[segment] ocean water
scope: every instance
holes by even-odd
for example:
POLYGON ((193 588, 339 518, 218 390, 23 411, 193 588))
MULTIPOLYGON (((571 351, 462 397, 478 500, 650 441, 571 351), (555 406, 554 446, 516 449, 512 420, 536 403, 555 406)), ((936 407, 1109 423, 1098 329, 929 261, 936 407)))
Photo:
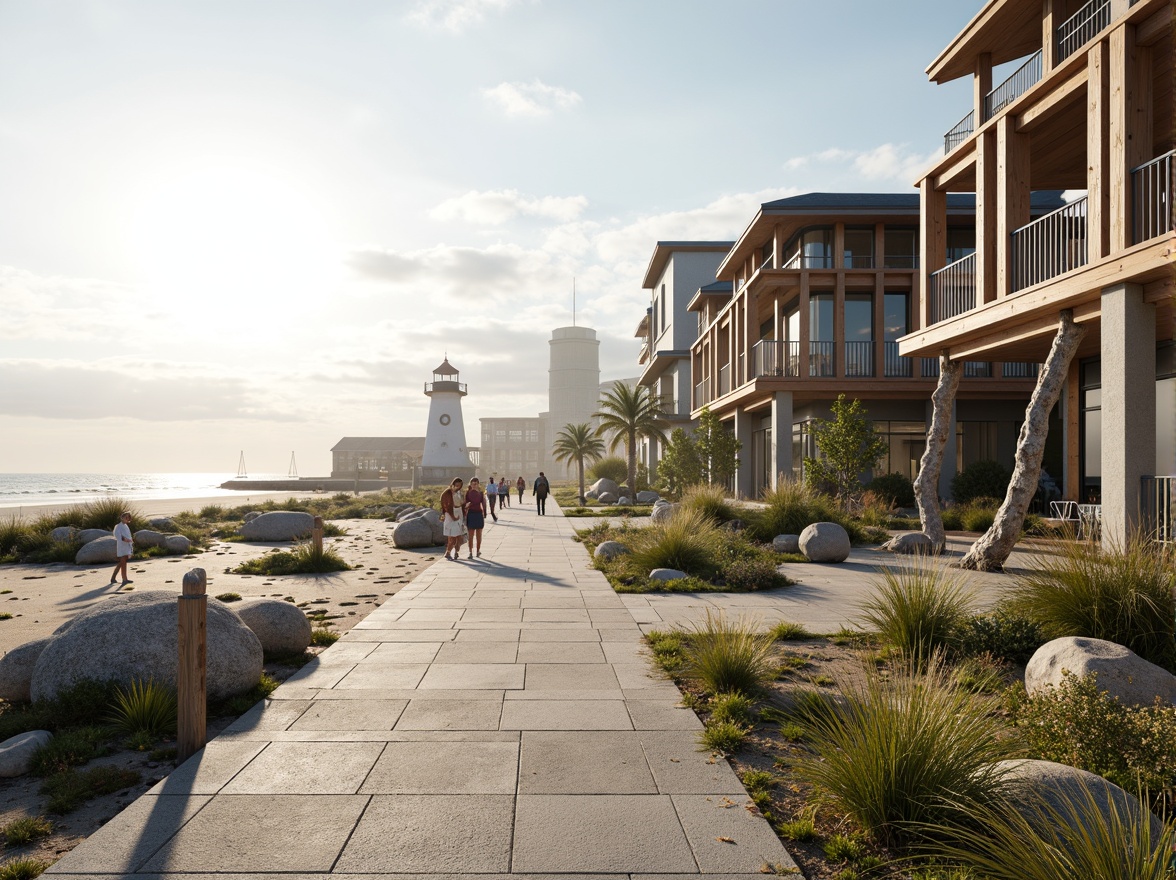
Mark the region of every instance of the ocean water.
MULTIPOLYGON (((74 504, 112 496, 128 500, 144 500, 173 498, 234 497, 240 496, 240 491, 220 489, 220 484, 236 477, 231 473, 154 473, 132 474, 100 473, 0 473, 0 508, 53 504, 74 504)), ((285 479, 285 474, 254 474, 253 479, 285 479)))

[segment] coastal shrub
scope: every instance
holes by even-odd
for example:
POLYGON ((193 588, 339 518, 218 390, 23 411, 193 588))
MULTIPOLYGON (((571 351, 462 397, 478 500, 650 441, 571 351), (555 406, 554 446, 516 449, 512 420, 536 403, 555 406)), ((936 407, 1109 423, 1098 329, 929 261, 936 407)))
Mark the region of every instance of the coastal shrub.
POLYGON ((631 552, 620 558, 625 568, 634 576, 646 576, 654 568, 672 568, 707 580, 716 574, 719 568, 718 559, 721 552, 721 533, 714 523, 697 510, 680 510, 666 522, 655 524, 633 532, 630 542, 631 552))
POLYGON ((1176 671, 1176 548, 1135 539, 1122 546, 1102 547, 1084 542, 1058 542, 1032 561, 1030 570, 1016 577, 1007 595, 1007 607, 1037 624, 1046 639, 1070 636, 1103 639, 1123 645, 1153 663, 1176 671))
POLYGON ((772 589, 789 586, 794 582, 777 570, 776 565, 772 560, 743 558, 732 560, 724 564, 721 571, 721 576, 728 588, 737 591, 754 591, 772 589))
POLYGON ((958 504, 967 504, 977 498, 1003 498, 1006 494, 1011 476, 1011 472, 997 462, 989 460, 979 460, 968 465, 951 480, 951 496, 958 504))
POLYGON ((33 880, 43 874, 50 866, 49 862, 29 857, 20 857, 0 864, 0 880, 33 880))
POLYGON ((696 510, 715 524, 720 524, 739 518, 739 513, 736 507, 728 497, 724 486, 709 484, 696 484, 683 490, 678 513, 689 510, 696 510))
POLYGON ((916 502, 913 484, 910 478, 903 474, 893 472, 873 478, 865 487, 867 491, 888 502, 891 507, 913 507, 916 502))
POLYGON ((0 701, 0 741, 28 731, 42 729, 54 732, 92 724, 94 719, 103 717, 111 706, 115 684, 86 680, 82 680, 59 692, 57 697, 28 704, 17 704, 0 701))
POLYGON ((863 621, 879 633, 884 641, 920 666, 936 652, 954 644, 960 627, 972 614, 975 597, 960 573, 953 574, 933 560, 922 557, 915 558, 881 570, 881 578, 873 580, 874 593, 860 604, 863 621))
POLYGON ((746 725, 754 722, 754 702, 751 698, 740 692, 718 694, 711 699, 708 707, 711 713, 710 720, 714 722, 729 722, 746 725))
POLYGON ((781 620, 775 624, 769 632, 774 641, 795 641, 808 640, 816 637, 806 629, 803 624, 796 623, 789 621, 781 620))
POLYGON ((699 734, 699 744, 706 749, 728 754, 738 751, 742 746, 750 729, 746 726, 728 721, 722 721, 707 724, 699 734))
POLYGON ((207 708, 207 714, 209 718, 241 715, 249 710, 256 704, 270 695, 279 686, 279 682, 271 676, 263 672, 257 684, 249 691, 214 702, 209 702, 207 708))
POLYGON ((157 737, 175 733, 177 725, 177 697, 175 691, 150 679, 145 682, 135 679, 127 689, 120 687, 116 690, 114 707, 109 715, 110 719, 119 729, 128 734, 146 734, 157 737))
POLYGON ((627 484, 628 474, 628 464, 624 458, 617 456, 610 456, 600 459, 587 468, 586 477, 591 483, 601 479, 609 479, 621 486, 627 484))
POLYGON ((7 845, 14 847, 25 845, 35 840, 50 835, 53 829, 52 823, 43 817, 30 817, 26 816, 12 820, 0 828, 0 833, 4 838, 7 845))
POLYGON ((989 613, 973 615, 960 624, 956 633, 956 648, 962 656, 988 655, 1006 662, 1025 665, 1038 648, 1047 641, 1034 621, 1023 615, 1002 606, 989 613))
POLYGON ((310 644, 313 646, 324 647, 328 647, 336 642, 340 638, 340 634, 332 632, 324 628, 316 627, 312 631, 311 640, 310 644))
POLYGON ((818 492, 802 481, 788 479, 779 481, 776 487, 765 490, 761 500, 766 506, 751 518, 748 529, 754 539, 767 542, 780 534, 798 534, 810 523, 822 521, 838 521, 842 518, 831 498, 818 492))
POLYGON ((968 505, 961 513, 961 523, 963 530, 974 532, 985 532, 991 527, 995 519, 996 509, 968 505))
POLYGON ((60 815, 71 812, 93 798, 121 791, 139 783, 141 777, 137 771, 122 769, 112 766, 101 766, 81 771, 71 769, 48 777, 40 791, 49 798, 47 806, 49 812, 60 815))
POLYGON ((289 551, 281 551, 270 553, 242 563, 233 572, 243 574, 268 575, 273 576, 299 574, 322 573, 351 570, 352 566, 334 551, 324 547, 321 551, 317 550, 312 542, 304 542, 296 545, 289 551))
POLYGON ((750 695, 758 693, 775 672, 772 656, 774 641, 769 633, 759 632, 757 626, 742 618, 732 621, 722 613, 714 614, 708 609, 704 621, 686 631, 684 642, 685 668, 688 675, 699 680, 710 694, 719 694, 737 692, 750 695))
POLYGON ((109 729, 93 725, 58 731, 48 743, 35 751, 30 762, 30 772, 37 776, 45 776, 84 764, 103 753, 105 745, 110 737, 109 729))
POLYGON ((930 657, 922 673, 912 664, 901 665, 886 678, 875 668, 865 666, 861 675, 841 682, 842 703, 812 703, 804 720, 809 750, 795 764, 798 773, 844 814, 883 845, 903 847, 939 836, 929 829, 972 828, 976 810, 995 801, 1003 781, 993 763, 1009 756, 1009 748, 998 735, 1000 723, 990 715, 986 706, 952 681, 941 656, 930 657))

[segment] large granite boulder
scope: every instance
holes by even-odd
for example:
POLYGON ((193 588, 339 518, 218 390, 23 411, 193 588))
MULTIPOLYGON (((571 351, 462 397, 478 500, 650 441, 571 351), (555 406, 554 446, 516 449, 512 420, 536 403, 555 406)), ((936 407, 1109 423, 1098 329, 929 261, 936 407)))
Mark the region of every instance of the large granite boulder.
POLYGON ((392 539, 395 546, 401 549, 409 549, 436 546, 433 536, 433 530, 431 524, 426 520, 420 517, 398 522, 392 530, 392 539))
POLYGON ((775 552, 782 553, 796 554, 800 552, 799 541, 799 535, 789 534, 776 535, 773 539, 773 548, 775 552))
POLYGON ((166 535, 160 532, 148 529, 143 529, 134 533, 133 538, 136 547, 162 547, 166 546, 166 535))
POLYGON ((112 530, 106 529, 93 528, 80 530, 75 537, 84 544, 98 539, 104 537, 113 535, 112 530))
POLYGON ((113 563, 117 561, 117 541, 111 534, 83 544, 75 554, 75 563, 81 565, 89 565, 103 563, 113 563))
POLYGON ((33 755, 52 740, 52 733, 45 730, 35 730, 19 734, 0 743, 0 778, 14 778, 28 773, 33 755))
POLYGON ((932 555, 936 553, 935 543, 925 534, 917 532, 911 532, 896 536, 882 545, 881 549, 898 554, 919 555, 932 555))
POLYGON ((176 528, 174 521, 169 517, 161 516, 151 518, 147 520, 147 524, 151 529, 166 533, 174 532, 176 528))
POLYGON ((636 498, 637 504, 651 504, 660 499, 659 493, 649 490, 645 490, 637 493, 636 498))
POLYGON ((243 518, 243 522, 247 523, 251 522, 259 517, 263 515, 263 511, 258 511, 250 511, 245 514, 243 518))
POLYGON ((817 522, 809 525, 801 532, 798 543, 800 551, 812 562, 841 563, 848 557, 851 547, 850 539, 845 529, 837 523, 825 522, 817 522))
POLYGON ((26 702, 31 699, 30 690, 33 672, 37 659, 49 640, 47 637, 28 642, 10 650, 0 658, 0 700, 26 702))
POLYGON ((309 646, 312 634, 311 624, 301 609, 292 603, 272 598, 245 599, 233 605, 233 610, 257 637, 266 653, 277 655, 286 654, 301 654, 309 646))
POLYGON ((1110 822, 1112 808, 1122 824, 1145 813, 1150 816, 1152 841, 1158 841, 1163 828, 1161 821, 1140 804, 1137 798, 1115 784, 1093 773, 1051 761, 1019 759, 999 762, 995 765, 1003 774, 1006 785, 1006 794, 1012 806, 1035 826, 1040 828, 1043 822, 1053 823, 1060 819, 1077 832, 1079 822, 1086 824, 1088 832, 1096 822, 1105 827, 1110 822), (1092 800, 1095 814, 1089 814, 1092 800))
POLYGON ((308 536, 313 530, 314 517, 309 513, 297 511, 275 511, 263 514, 243 524, 240 531, 245 540, 258 541, 290 541, 308 536))
POLYGON ((187 554, 191 548, 191 541, 184 535, 175 534, 165 536, 165 541, 164 545, 169 553, 174 554, 187 554))
POLYGON ((630 552, 628 548, 620 542, 614 541, 604 541, 596 547, 594 554, 594 558, 605 560, 610 560, 630 552))
POLYGON ((619 496, 615 493, 606 491, 598 494, 597 499, 601 504, 617 504, 619 496))
POLYGON ((677 504, 666 503, 664 504, 657 504, 652 508, 650 519, 653 524, 660 524, 669 522, 677 508, 677 504))
POLYGON ((50 539, 57 542, 66 541, 73 541, 77 539, 78 530, 72 526, 61 526, 53 529, 50 533, 50 539))
POLYGON ((623 506, 631 506, 632 502, 628 495, 622 495, 617 499, 617 504, 623 506))
POLYGON ((1157 696, 1167 703, 1176 705, 1176 676, 1142 658, 1124 646, 1109 641, 1083 637, 1065 637, 1052 640, 1038 648, 1027 665, 1025 675, 1026 691, 1032 696, 1063 682, 1063 671, 1067 671, 1080 678, 1096 673, 1099 688, 1126 705, 1152 705, 1157 696))
POLYGON ((403 512, 397 517, 398 522, 402 522, 421 517, 433 508, 419 508, 413 507, 403 512))
POLYGON ((690 575, 682 571, 670 568, 655 568, 649 574, 650 581, 670 581, 683 579, 690 575))
POLYGON ((621 490, 618 484, 613 480, 606 478, 600 478, 589 487, 589 491, 594 492, 599 501, 601 495, 605 493, 609 493, 617 497, 621 494, 621 490))
MULTIPOLYGON (((36 660, 30 689, 32 700, 53 698, 59 691, 83 679, 112 680, 128 686, 132 681, 153 679, 174 688, 177 680, 178 628, 178 594, 169 591, 146 591, 115 595, 83 611, 57 629, 36 660)), ((257 637, 233 611, 217 599, 207 599, 206 641, 207 645, 207 691, 210 699, 218 699, 250 690, 259 681, 262 670, 262 647, 257 637)))

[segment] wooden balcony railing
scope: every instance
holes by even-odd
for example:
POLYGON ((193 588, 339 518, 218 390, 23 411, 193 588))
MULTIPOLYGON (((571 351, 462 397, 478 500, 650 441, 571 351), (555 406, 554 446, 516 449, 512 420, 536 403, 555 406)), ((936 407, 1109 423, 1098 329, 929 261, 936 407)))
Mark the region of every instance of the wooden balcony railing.
POLYGON ((884 342, 884 376, 888 378, 893 377, 912 377, 912 358, 900 356, 899 351, 899 344, 895 342, 884 342))
POLYGON ((957 146, 966 140, 973 134, 975 127, 975 111, 969 111, 969 113, 944 135, 944 150, 945 154, 949 153, 957 146))
POLYGON ((1174 183, 1172 170, 1174 151, 1170 151, 1132 170, 1132 176, 1134 209, 1133 214, 1133 243, 1140 243, 1170 232, 1173 228, 1174 183))
POLYGON ((1060 63, 1079 49, 1110 23, 1110 0, 1090 0, 1056 29, 1056 41, 1055 64, 1060 63))
POLYGON ((1083 266, 1087 264, 1087 198, 1082 197, 1016 230, 1011 239, 1013 269, 1012 292, 1027 288, 1083 266))
POLYGON ((809 373, 810 377, 826 378, 835 376, 835 353, 836 343, 831 341, 810 341, 809 364, 809 373))
POLYGON ((933 273, 931 277, 931 289, 932 323, 937 323, 971 310, 975 307, 976 294, 975 283, 976 255, 972 253, 933 273))
POLYGON ((844 343, 845 349, 845 377, 871 377, 875 375, 874 362, 874 341, 847 341, 844 343))
POLYGON ((1003 82, 986 95, 983 102, 983 121, 991 119, 1005 107, 1013 102, 1042 78, 1042 53, 1040 49, 1003 82))
POLYGON ((796 341, 763 340, 753 345, 753 378, 764 377, 779 377, 798 378, 800 374, 800 343, 796 341))

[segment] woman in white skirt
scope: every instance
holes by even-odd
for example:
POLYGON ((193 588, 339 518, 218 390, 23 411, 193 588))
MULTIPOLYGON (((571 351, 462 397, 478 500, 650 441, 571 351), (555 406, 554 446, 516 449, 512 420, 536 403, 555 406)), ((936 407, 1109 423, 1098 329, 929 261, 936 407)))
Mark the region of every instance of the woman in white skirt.
POLYGON ((462 543, 464 527, 463 512, 464 496, 462 492, 463 481, 459 478, 455 478, 450 485, 442 494, 440 499, 441 515, 443 523, 443 533, 446 538, 445 558, 452 561, 457 561, 459 551, 462 543))

